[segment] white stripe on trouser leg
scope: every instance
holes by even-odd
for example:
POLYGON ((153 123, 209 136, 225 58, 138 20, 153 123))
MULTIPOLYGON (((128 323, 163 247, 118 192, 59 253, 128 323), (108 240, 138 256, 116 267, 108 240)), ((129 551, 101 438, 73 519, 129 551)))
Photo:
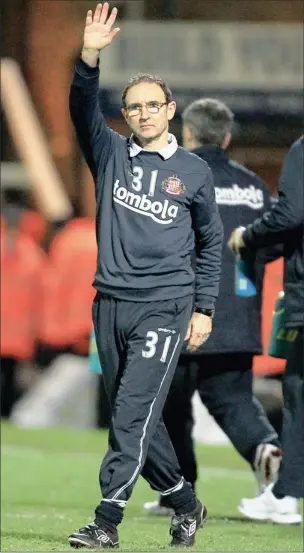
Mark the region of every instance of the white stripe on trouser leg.
POLYGON ((175 492, 178 491, 183 488, 184 483, 184 479, 182 476, 182 478, 178 484, 172 488, 164 491, 160 492, 162 496, 165 496, 170 495, 175 492))
POLYGON ((103 499, 103 501, 116 504, 117 505, 122 508, 124 508, 126 506, 127 502, 122 500, 110 499, 103 499))
POLYGON ((170 367, 173 358, 178 345, 180 341, 180 334, 178 334, 177 341, 169 361, 164 375, 162 379, 157 393, 150 407, 148 416, 146 420, 143 428, 143 432, 140 441, 140 452, 138 460, 138 464, 131 478, 125 485, 121 487, 111 499, 117 499, 122 492, 129 486, 132 484, 140 470, 143 453, 143 442, 146 435, 146 431, 149 421, 151 417, 154 405, 157 398, 159 394, 166 376, 170 367))

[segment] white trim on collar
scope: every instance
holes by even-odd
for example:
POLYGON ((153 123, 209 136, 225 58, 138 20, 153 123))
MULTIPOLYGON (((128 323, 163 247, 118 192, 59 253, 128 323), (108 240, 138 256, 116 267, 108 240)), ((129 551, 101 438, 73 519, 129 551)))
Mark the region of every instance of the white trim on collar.
MULTIPOLYGON (((156 151, 166 160, 173 156, 173 154, 177 151, 178 147, 177 141, 174 135, 170 133, 168 135, 168 145, 161 149, 156 151)), ((130 157, 134 157, 140 153, 141 151, 145 150, 145 149, 141 147, 136 143, 134 139, 134 135, 132 134, 130 138, 129 149, 129 151, 130 157)))

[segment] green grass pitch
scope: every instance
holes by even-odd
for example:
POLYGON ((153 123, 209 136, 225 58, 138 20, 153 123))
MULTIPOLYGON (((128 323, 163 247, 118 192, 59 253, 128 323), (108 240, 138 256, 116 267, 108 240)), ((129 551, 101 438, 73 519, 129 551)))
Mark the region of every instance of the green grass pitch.
MULTIPOLYGON (((106 450, 107 438, 106 432, 63 429, 24 430, 2 423, 2 467, 1 551, 61 552, 71 550, 67 542, 68 533, 91 521, 95 506, 100 500, 98 477, 100 460, 106 450)), ((200 472, 198 495, 207 505, 210 517, 204 528, 197 533, 195 551, 250 552, 303 552, 303 526, 284 527, 266 523, 253 523, 243 519, 236 509, 240 498, 252 496, 255 492, 254 480, 248 467, 230 446, 209 446, 197 445, 200 472)), ((143 502, 157 497, 141 477, 137 483, 125 513, 125 518, 119 529, 121 551, 130 552, 169 551, 169 519, 148 517, 142 511, 143 502)))

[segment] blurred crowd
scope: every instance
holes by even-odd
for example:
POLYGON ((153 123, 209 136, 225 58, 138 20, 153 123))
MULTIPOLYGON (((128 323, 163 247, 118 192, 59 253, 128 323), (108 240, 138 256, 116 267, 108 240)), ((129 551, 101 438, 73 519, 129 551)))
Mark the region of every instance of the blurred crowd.
POLYGON ((17 202, 7 201, 3 198, 1 214, 1 411, 1 416, 8 417, 16 400, 21 396, 39 370, 46 368, 58 353, 71 352, 79 356, 88 354, 89 337, 92 325, 91 308, 94 292, 91 285, 95 269, 96 259, 96 249, 94 221, 86 217, 72 219, 63 225, 50 226, 37 211, 26 208, 17 202), (29 369, 32 377, 24 376, 29 374, 29 369), (26 365, 28 370, 23 370, 26 365))

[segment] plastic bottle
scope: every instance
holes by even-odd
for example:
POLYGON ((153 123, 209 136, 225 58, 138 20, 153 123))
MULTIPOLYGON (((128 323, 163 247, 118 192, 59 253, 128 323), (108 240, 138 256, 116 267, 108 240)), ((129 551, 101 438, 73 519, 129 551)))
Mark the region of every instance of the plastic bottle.
POLYGON ((238 254, 235 259, 235 294, 238 296, 245 297, 256 296, 257 292, 256 286, 254 280, 254 270, 252 264, 249 260, 245 258, 241 258, 238 254))

